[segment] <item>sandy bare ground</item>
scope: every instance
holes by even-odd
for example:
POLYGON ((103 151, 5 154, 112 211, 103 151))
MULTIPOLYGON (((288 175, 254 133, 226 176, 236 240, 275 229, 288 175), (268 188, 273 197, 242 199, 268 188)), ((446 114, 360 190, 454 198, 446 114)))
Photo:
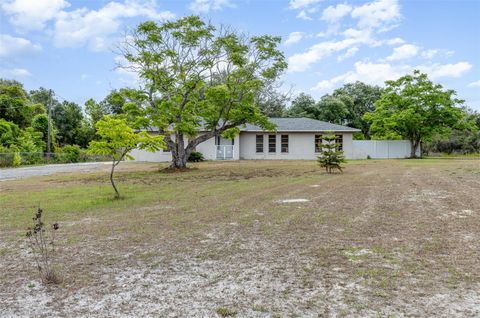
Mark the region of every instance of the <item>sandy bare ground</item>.
MULTIPOLYGON (((60 286, 43 287, 36 277, 22 233, 23 224, 12 219, 13 210, 30 206, 30 200, 17 194, 28 185, 19 181, 5 182, 6 204, 0 211, 4 225, 0 225, 0 317, 217 317, 220 313, 246 317, 480 317, 480 237, 480 163, 471 161, 363 161, 348 165, 343 175, 325 175, 311 162, 255 162, 204 164, 197 170, 180 174, 155 174, 153 165, 128 167, 120 178, 131 196, 123 202, 92 206, 85 212, 57 215, 62 225, 58 262, 66 281, 60 286)), ((32 193, 50 188, 67 191, 82 186, 98 187, 104 181, 100 175, 86 174, 69 181, 69 177, 41 179, 27 186, 32 193)), ((66 195, 65 205, 72 204, 66 195)))

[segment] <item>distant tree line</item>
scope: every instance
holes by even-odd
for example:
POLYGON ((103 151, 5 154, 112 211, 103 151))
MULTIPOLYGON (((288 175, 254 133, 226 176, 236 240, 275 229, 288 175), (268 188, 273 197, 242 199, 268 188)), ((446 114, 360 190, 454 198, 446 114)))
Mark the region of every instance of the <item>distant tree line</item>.
POLYGON ((74 102, 65 100, 60 101, 54 92, 42 87, 29 91, 25 90, 22 83, 14 80, 0 79, 0 166, 14 165, 14 154, 32 154, 22 159, 18 157, 16 165, 23 163, 30 164, 42 160, 41 154, 47 152, 48 132, 48 108, 51 107, 50 151, 58 154, 72 151, 77 154, 77 158, 70 159, 77 160, 81 150, 87 147, 91 140, 95 139, 95 123, 107 114, 118 114, 122 112, 122 108, 128 98, 128 89, 114 90, 98 103, 91 99, 86 102, 84 108, 74 102))
MULTIPOLYGON (((387 81, 385 88, 366 84, 359 81, 347 84, 316 100, 310 95, 302 93, 292 99, 289 93, 282 93, 272 84, 267 83, 257 94, 255 101, 260 111, 265 115, 271 117, 307 117, 357 128, 362 131, 354 135, 355 139, 410 139, 414 143, 422 144, 422 148, 425 153, 480 153, 480 113, 472 110, 465 105, 463 101, 455 98, 455 93, 429 81, 427 76, 418 72, 411 75, 407 75, 395 81, 387 81)), ((73 150, 77 153, 88 147, 89 143, 96 138, 95 124, 107 115, 133 114, 127 109, 134 109, 144 101, 137 90, 126 88, 111 91, 103 100, 88 99, 83 108, 75 102, 64 100, 60 101, 54 91, 41 87, 27 92, 21 83, 14 80, 0 79, 0 154, 29 153, 42 153, 47 151, 48 131, 48 107, 51 107, 51 151, 61 153, 73 150)))

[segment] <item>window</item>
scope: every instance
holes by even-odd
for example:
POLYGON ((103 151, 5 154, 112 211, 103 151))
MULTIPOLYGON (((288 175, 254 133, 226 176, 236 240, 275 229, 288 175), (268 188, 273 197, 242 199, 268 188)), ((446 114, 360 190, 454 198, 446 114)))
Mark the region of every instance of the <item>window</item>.
POLYGON ((288 153, 289 151, 289 136, 287 135, 281 135, 281 152, 284 153, 288 153))
POLYGON ((336 135, 336 139, 335 141, 337 150, 340 151, 344 150, 343 149, 343 135, 339 134, 340 135, 336 135))
POLYGON ((322 135, 315 135, 315 153, 319 153, 322 152, 322 135))
POLYGON ((263 153, 264 149, 263 140, 263 135, 256 135, 256 153, 263 153))
POLYGON ((269 135, 268 138, 268 145, 269 153, 275 153, 276 151, 276 135, 269 135))

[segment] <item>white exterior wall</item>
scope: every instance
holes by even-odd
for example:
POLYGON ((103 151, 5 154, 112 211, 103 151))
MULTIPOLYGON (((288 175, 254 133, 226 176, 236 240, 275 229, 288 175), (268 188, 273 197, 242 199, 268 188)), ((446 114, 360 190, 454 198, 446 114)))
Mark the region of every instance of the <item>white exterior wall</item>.
MULTIPOLYGON (((172 160, 172 156, 170 152, 166 152, 161 150, 153 153, 142 150, 136 149, 131 152, 131 156, 133 157, 135 161, 154 162, 168 162, 172 160)), ((216 160, 216 151, 215 138, 211 138, 206 141, 201 143, 196 147, 196 151, 201 152, 204 156, 206 160, 216 160)), ((239 160, 239 148, 240 144, 239 137, 238 135, 234 138, 233 153, 233 160, 239 160)), ((185 143, 189 142, 185 138, 185 143)))
MULTIPOLYGON (((201 152, 204 156, 206 160, 216 160, 216 150, 217 150, 215 142, 215 138, 211 138, 204 142, 199 144, 196 148, 196 151, 201 152)), ((233 160, 239 160, 239 149, 240 140, 239 142, 239 137, 238 135, 234 138, 233 153, 233 160)))
MULTIPOLYGON (((411 147, 410 141, 406 140, 354 140, 353 143, 353 159, 366 159, 368 155, 373 159, 385 159, 406 158, 410 157, 411 147)), ((417 156, 420 156, 421 149, 417 149, 417 156)))
MULTIPOLYGON (((268 153, 268 137, 269 133, 241 132, 240 135, 240 159, 268 159, 302 160, 315 160, 319 154, 315 152, 315 134, 322 134, 319 132, 312 132, 302 133, 298 132, 284 133, 275 133, 276 137, 276 153, 268 153), (263 134, 264 146, 264 153, 256 153, 256 134, 263 134), (281 153, 281 135, 285 135, 285 134, 289 136, 289 153, 281 153)), ((346 158, 350 159, 353 155, 352 143, 353 139, 353 133, 335 133, 343 135, 343 148, 346 158)))

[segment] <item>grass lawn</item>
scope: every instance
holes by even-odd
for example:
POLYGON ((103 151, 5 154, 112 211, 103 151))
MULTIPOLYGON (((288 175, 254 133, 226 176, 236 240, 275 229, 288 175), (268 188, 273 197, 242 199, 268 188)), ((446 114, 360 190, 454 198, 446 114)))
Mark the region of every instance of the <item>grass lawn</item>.
POLYGON ((477 160, 374 160, 349 162, 343 174, 327 175, 312 161, 265 161, 209 162, 191 165, 194 169, 181 173, 166 173, 158 170, 166 165, 128 163, 120 164, 116 180, 124 199, 113 200, 113 190, 108 182, 108 166, 98 172, 61 174, 0 183, 0 316, 80 316, 217 317, 222 316, 253 317, 348 317, 352 316, 391 317, 479 317, 480 310, 480 164, 477 160), (44 209, 47 221, 61 223, 58 238, 59 252, 56 261, 65 279, 61 286, 42 286, 38 280, 24 234, 38 205, 44 209), (304 202, 281 202, 305 198, 304 202))

